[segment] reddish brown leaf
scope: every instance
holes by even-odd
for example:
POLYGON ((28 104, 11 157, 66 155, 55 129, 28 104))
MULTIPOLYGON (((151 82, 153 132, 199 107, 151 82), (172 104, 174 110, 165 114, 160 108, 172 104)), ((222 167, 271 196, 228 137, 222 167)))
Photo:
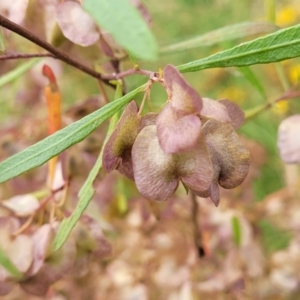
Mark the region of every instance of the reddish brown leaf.
POLYGON ((44 90, 46 100, 47 104, 48 114, 48 126, 49 134, 52 134, 61 129, 62 125, 61 110, 61 95, 58 86, 56 82, 56 78, 52 70, 48 65, 44 65, 43 68, 43 75, 48 78, 50 84, 46 86, 44 90))

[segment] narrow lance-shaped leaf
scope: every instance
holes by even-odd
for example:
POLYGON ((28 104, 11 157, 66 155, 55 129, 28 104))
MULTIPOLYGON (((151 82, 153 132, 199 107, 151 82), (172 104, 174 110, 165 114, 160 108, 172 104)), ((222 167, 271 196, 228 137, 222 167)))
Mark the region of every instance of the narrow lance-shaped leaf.
POLYGON ((163 47, 160 51, 162 53, 169 53, 183 51, 196 48, 212 46, 223 42, 256 35, 268 33, 275 31, 279 29, 276 25, 270 23, 264 22, 244 22, 223 27, 201 35, 196 36, 187 40, 183 41, 163 47))
POLYGON ((10 273, 15 277, 17 278, 21 278, 22 276, 22 274, 21 273, 11 261, 1 248, 0 249, 0 265, 1 265, 10 273))
POLYGON ((231 220, 232 232, 234 241, 236 245, 236 246, 240 246, 241 244, 242 233, 241 230, 240 222, 237 216, 233 216, 231 220))
POLYGON ((29 70, 39 62, 40 58, 36 58, 28 61, 27 62, 20 65, 16 68, 11 71, 0 77, 0 87, 1 87, 10 82, 18 78, 22 75, 29 70))
POLYGON ((3 34, 1 30, 1 27, 0 29, 0 53, 4 53, 6 48, 4 39, 3 34))
POLYGON ((76 122, 75 122, 61 130, 37 143, 27 148, 23 151, 9 158, 0 164, 0 183, 6 181, 23 173, 31 169, 41 165, 71 146, 81 141, 97 128, 107 119, 129 102, 136 94, 144 90, 146 85, 143 85, 132 91, 121 98, 106 105, 100 109, 76 122))
POLYGON ((284 231, 279 229, 276 225, 269 222, 265 220, 261 220, 258 225, 261 232, 262 242, 266 249, 268 253, 280 250, 286 249, 290 243, 292 237, 289 231, 284 231))
POLYGON ((137 10, 128 0, 85 0, 83 4, 84 9, 93 17, 97 24, 110 33, 117 42, 134 56, 138 58, 149 60, 156 60, 158 53, 158 49, 156 41, 152 33, 143 19, 137 10))
MULTIPOLYGON (((93 168, 84 184, 79 192, 79 197, 83 197, 86 192, 90 189, 91 185, 91 184, 95 179, 98 173, 100 168, 102 167, 102 162, 100 165, 99 163, 99 168, 97 172, 97 169, 93 168)), ((108 130, 107 135, 104 142, 103 141, 103 145, 105 145, 118 120, 117 119, 117 115, 115 115, 110 122, 110 124, 108 130)), ((115 95, 119 95, 117 97, 122 95, 122 86, 121 84, 117 84, 115 95)), ((101 156, 101 160, 103 155, 102 153, 102 151, 103 153, 102 148, 99 156, 101 156)), ((97 163, 99 159, 98 157, 97 161, 97 163)), ((116 98, 115 102, 117 100, 116 98)))
POLYGON ((296 25, 259 38, 249 42, 241 44, 233 48, 223 51, 202 59, 178 66, 179 71, 184 72, 192 72, 204 69, 222 67, 220 68, 231 67, 238 67, 256 64, 271 63, 300 56, 300 25, 296 25))
POLYGON ((253 85, 263 98, 265 98, 265 91, 263 86, 260 81, 250 67, 242 67, 238 69, 244 77, 253 85))
MULTIPOLYGON (((54 241, 54 251, 55 251, 61 248, 67 239, 70 233, 77 223, 83 213, 92 199, 94 192, 93 183, 102 166, 102 162, 103 152, 104 147, 102 147, 101 151, 95 164, 88 176, 84 184, 78 193, 79 199, 78 203, 76 207, 71 216, 63 220, 60 226, 57 234, 54 241)), ((115 114, 112 118, 108 130, 107 135, 103 144, 105 145, 111 134, 118 120, 118 114, 115 114)), ((120 83, 117 87, 116 92, 117 98, 122 94, 122 89, 120 83)))

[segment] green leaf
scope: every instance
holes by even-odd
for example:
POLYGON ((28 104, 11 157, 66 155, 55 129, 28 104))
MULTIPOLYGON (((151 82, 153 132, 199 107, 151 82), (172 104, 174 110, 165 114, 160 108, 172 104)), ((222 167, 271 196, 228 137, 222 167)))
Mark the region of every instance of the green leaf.
POLYGON ((22 274, 20 272, 7 256, 4 252, 2 248, 0 246, 0 264, 11 274, 16 278, 20 279, 21 277, 22 279, 22 274))
MULTIPOLYGON (((93 183, 102 166, 102 160, 104 147, 103 146, 96 162, 84 184, 80 190, 78 194, 79 198, 78 203, 76 207, 71 216, 63 220, 60 226, 57 234, 54 241, 54 251, 59 250, 63 245, 67 239, 72 230, 75 226, 86 209, 88 205, 92 199, 94 194, 93 183)), ((105 145, 117 123, 118 119, 118 114, 115 114, 112 118, 108 129, 106 137, 103 143, 105 145)), ((120 86, 122 85, 118 85, 116 90, 116 94, 119 94, 122 89, 120 86)))
POLYGON ((30 60, 20 65, 11 71, 0 77, 0 87, 1 87, 10 82, 18 78, 22 75, 29 70, 39 62, 40 58, 36 58, 31 60, 30 60))
POLYGON ((264 88, 260 81, 255 74, 251 69, 250 67, 242 67, 238 69, 244 77, 253 85, 263 98, 267 97, 266 96, 264 88))
POLYGON ((5 49, 6 49, 4 38, 0 27, 0 53, 5 53, 5 49))
POLYGON ((245 23, 240 23, 223 27, 201 35, 192 38, 184 41, 163 47, 160 51, 162 53, 169 53, 183 51, 196 48, 213 46, 222 42, 233 40, 250 36, 268 33, 275 31, 279 29, 276 25, 270 23, 264 22, 243 22, 245 23))
POLYGON ((232 230, 233 234, 233 238, 236 245, 239 246, 241 245, 241 228, 239 219, 235 216, 233 216, 231 220, 232 230))
POLYGON ((123 178, 117 181, 117 188, 116 186, 117 192, 116 191, 117 201, 117 207, 120 214, 124 214, 127 212, 128 208, 128 204, 126 195, 125 190, 126 190, 124 180, 123 178))
POLYGON ((98 158, 96 162, 84 184, 79 192, 79 198, 77 206, 73 212, 70 217, 63 219, 63 220, 59 228, 56 236, 54 242, 54 251, 55 251, 61 248, 67 239, 70 233, 77 223, 83 213, 92 199, 94 194, 94 190, 92 185, 102 165, 102 151, 98 158))
POLYGON ((281 230, 272 224, 267 221, 263 220, 261 220, 258 224, 262 234, 263 242, 264 245, 268 253, 269 252, 270 253, 284 249, 288 246, 292 237, 290 233, 286 231, 281 230))
POLYGON ((264 4, 266 16, 266 19, 270 21, 271 22, 276 23, 276 5, 275 0, 264 0, 264 4))
POLYGON ((266 110, 271 107, 271 103, 263 103, 265 104, 260 104, 251 108, 246 110, 245 113, 245 120, 247 120, 247 121, 255 117, 263 111, 266 110))
POLYGON ((158 53, 158 47, 155 38, 140 14, 134 6, 127 0, 85 0, 82 7, 91 15, 99 26, 107 31, 112 35, 116 42, 127 50, 133 55, 138 58, 149 60, 153 60, 157 59, 158 53))
POLYGON ((107 119, 129 102, 136 94, 144 90, 147 85, 143 85, 132 91, 121 98, 110 103, 89 115, 76 122, 73 123, 61 130, 39 142, 29 147, 4 161, 0 165, 0 183, 8 180, 31 169, 39 166, 71 146, 81 141, 97 128, 107 119))
MULTIPOLYGON (((78 194, 79 198, 78 203, 76 207, 71 216, 63 220, 60 226, 57 234, 54 241, 54 251, 59 250, 63 245, 67 239, 72 230, 75 226, 85 210, 92 199, 94 194, 93 183, 102 166, 102 160, 104 147, 103 146, 97 160, 88 177, 80 190, 78 194)), ((112 117, 107 133, 107 135, 103 144, 105 145, 117 123, 118 119, 118 115, 117 113, 112 117)), ((122 82, 116 82, 117 86, 116 87, 115 95, 115 99, 122 96, 122 82)))
POLYGON ((237 46, 210 56, 209 57, 178 66, 179 71, 184 72, 191 72, 198 71, 203 69, 221 67, 221 68, 230 67, 238 67, 256 64, 270 63, 300 56, 300 25, 296 25, 285 29, 280 30, 274 33, 237 46))

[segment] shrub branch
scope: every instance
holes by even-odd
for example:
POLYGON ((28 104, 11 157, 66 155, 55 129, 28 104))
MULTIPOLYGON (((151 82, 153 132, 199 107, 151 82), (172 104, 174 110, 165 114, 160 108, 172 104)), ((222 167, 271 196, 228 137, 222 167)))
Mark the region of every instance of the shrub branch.
POLYGON ((113 87, 115 85, 110 84, 108 79, 103 78, 102 74, 80 63, 69 56, 65 53, 59 50, 53 46, 49 43, 39 37, 23 27, 11 21, 4 17, 5 16, 0 15, 0 26, 1 26, 11 31, 16 33, 21 36, 37 45, 46 50, 53 55, 53 57, 62 61, 82 71, 91 76, 96 78, 113 87))

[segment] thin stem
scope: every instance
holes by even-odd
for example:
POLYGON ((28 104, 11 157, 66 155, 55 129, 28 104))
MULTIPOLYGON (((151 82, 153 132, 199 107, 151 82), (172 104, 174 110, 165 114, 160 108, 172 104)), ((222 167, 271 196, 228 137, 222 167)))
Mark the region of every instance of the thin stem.
MULTIPOLYGON (((276 24, 276 0, 264 0, 265 8, 265 14, 266 20, 272 23, 276 24)), ((280 81, 282 86, 285 91, 289 89, 290 88, 290 84, 282 65, 280 62, 276 62, 278 63, 275 63, 275 68, 280 81)))
POLYGON ((275 0, 264 0, 265 10, 266 18, 269 22, 276 23, 276 9, 275 0))
POLYGON ((51 191, 51 192, 46 198, 42 200, 39 206, 36 211, 37 211, 44 208, 50 200, 52 200, 55 194, 62 190, 64 190, 66 186, 66 184, 69 184, 69 180, 67 181, 63 184, 63 185, 56 189, 51 191))
POLYGON ((193 193, 191 193, 192 207, 192 218, 194 229, 194 241, 196 248, 198 251, 199 257, 201 257, 205 256, 205 251, 204 251, 202 234, 199 225, 199 214, 198 203, 196 197, 193 193))
POLYGON ((277 63, 275 63, 275 68, 280 81, 282 86, 284 90, 288 90, 290 88, 290 84, 283 67, 281 63, 279 62, 277 63))
POLYGON ((133 68, 122 72, 108 75, 103 75, 103 79, 104 78, 108 80, 116 80, 121 79, 128 76, 133 75, 139 74, 142 75, 149 77, 151 79, 152 79, 157 76, 156 72, 151 71, 147 70, 143 70, 138 68, 133 68))
POLYGON ((97 80, 99 88, 103 96, 104 102, 106 104, 110 103, 109 102, 109 100, 103 85, 101 80, 97 80))
POLYGON ((153 84, 152 80, 149 80, 146 88, 145 91, 141 104, 139 109, 138 114, 140 116, 143 110, 145 102, 149 94, 152 83, 153 84))
POLYGON ((29 227, 32 222, 35 215, 35 212, 33 212, 22 226, 11 235, 16 236, 23 232, 29 227))
POLYGON ((43 211, 42 208, 44 208, 47 203, 51 200, 56 193, 65 188, 65 184, 60 187, 52 191, 50 195, 47 197, 41 202, 39 207, 34 211, 32 213, 28 218, 24 224, 17 230, 12 234, 15 236, 23 232, 30 226, 37 212, 42 211, 43 211))
POLYGON ((26 29, 11 21, 4 17, 5 16, 0 15, 0 25, 18 34, 28 40, 32 42, 46 50, 52 54, 54 58, 56 58, 94 77, 113 87, 115 86, 111 84, 110 85, 109 80, 103 78, 102 74, 101 74, 86 66, 80 63, 76 60, 72 58, 65 53, 52 46, 52 45, 45 41, 26 29))
POLYGON ((245 120, 248 120, 254 117, 255 117, 264 111, 270 108, 277 103, 281 101, 286 101, 294 99, 300 97, 300 91, 298 91, 288 90, 288 91, 284 93, 284 94, 272 101, 254 108, 245 113, 245 120))
POLYGON ((284 100, 288 100, 300 97, 300 91, 297 91, 289 90, 287 91, 282 95, 276 99, 275 98, 274 103, 276 103, 284 100))
POLYGON ((110 86, 115 88, 115 86, 108 81, 112 80, 118 80, 130 75, 138 74, 146 76, 152 79, 156 77, 157 73, 147 70, 142 70, 137 67, 119 73, 115 73, 107 75, 104 75, 80 63, 65 53, 59 50, 47 42, 37 36, 31 32, 15 23, 0 15, 0 25, 9 30, 18 34, 28 40, 48 51, 50 53, 42 54, 8 54, 0 56, 0 60, 13 59, 19 59, 37 57, 52 57, 60 60, 100 80, 106 84, 110 86))
POLYGON ((28 54, 16 53, 12 53, 10 54, 6 54, 0 55, 0 61, 8 60, 19 59, 37 58, 38 57, 51 57, 55 58, 55 56, 53 54, 49 53, 42 53, 28 54))

